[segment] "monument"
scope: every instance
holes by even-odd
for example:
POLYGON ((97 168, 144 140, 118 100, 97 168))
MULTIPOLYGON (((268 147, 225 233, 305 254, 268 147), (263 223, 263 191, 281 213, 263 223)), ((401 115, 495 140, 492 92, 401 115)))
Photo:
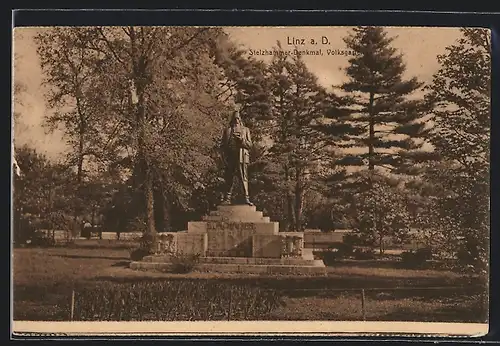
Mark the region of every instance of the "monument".
POLYGON ((131 269, 167 269, 171 265, 169 259, 170 255, 180 253, 200 256, 197 271, 281 274, 326 274, 326 269, 322 260, 315 260, 311 250, 304 249, 304 232, 279 232, 279 222, 273 222, 266 216, 250 201, 248 183, 249 150, 252 145, 250 130, 243 125, 239 112, 235 111, 232 116, 229 125, 223 132, 220 146, 222 159, 224 163, 225 191, 220 205, 199 221, 189 221, 187 231, 159 233, 155 255, 147 256, 141 261, 135 261, 130 264, 131 269), (235 178, 239 179, 243 188, 244 204, 237 204, 232 201, 233 186, 235 178))
POLYGON ((226 192, 223 204, 232 204, 231 200, 234 183, 234 178, 238 177, 243 187, 243 191, 246 204, 251 206, 254 204, 249 200, 248 179, 249 149, 251 149, 252 143, 250 132, 248 128, 243 125, 239 112, 235 110, 228 126, 223 133, 220 147, 221 151, 221 156, 224 163, 224 175, 226 186, 226 192))

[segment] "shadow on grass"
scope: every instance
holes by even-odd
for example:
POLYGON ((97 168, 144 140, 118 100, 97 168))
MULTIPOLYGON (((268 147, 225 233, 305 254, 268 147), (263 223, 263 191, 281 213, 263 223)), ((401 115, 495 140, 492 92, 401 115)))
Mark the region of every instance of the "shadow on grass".
POLYGON ((98 245, 85 245, 77 244, 70 247, 73 248, 77 249, 96 250, 129 250, 133 249, 137 247, 136 245, 120 244, 116 244, 110 245, 106 244, 98 245))
POLYGON ((455 305, 436 309, 431 312, 423 311, 415 311, 415 309, 409 308, 400 308, 396 311, 383 315, 377 317, 376 321, 406 321, 431 322, 482 323, 487 323, 487 307, 478 304, 474 305, 470 303, 462 305, 458 303, 455 305))
POLYGON ((120 261, 115 263, 110 266, 114 267, 129 267, 130 263, 130 260, 126 261, 120 261))
POLYGON ((81 259, 96 259, 115 260, 126 260, 130 259, 128 257, 112 256, 101 256, 77 255, 56 254, 49 254, 49 256, 56 257, 66 258, 81 259))

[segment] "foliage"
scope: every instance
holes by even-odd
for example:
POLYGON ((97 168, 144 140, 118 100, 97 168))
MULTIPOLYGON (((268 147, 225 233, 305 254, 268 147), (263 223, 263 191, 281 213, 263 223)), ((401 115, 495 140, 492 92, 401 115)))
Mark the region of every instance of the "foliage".
POLYGON ((244 286, 229 285, 220 283, 175 280, 169 281, 142 282, 130 284, 109 284, 94 288, 84 289, 76 292, 75 307, 75 320, 84 321, 141 321, 145 320, 168 321, 197 320, 254 320, 282 305, 282 299, 277 292, 244 286))
POLYGON ((151 253, 148 248, 140 247, 139 248, 133 249, 130 253, 130 259, 133 261, 140 261, 146 256, 151 255, 151 253))
POLYGON ((27 242, 30 246, 41 247, 48 247, 53 246, 56 244, 54 239, 46 234, 45 232, 42 232, 38 230, 33 230, 30 234, 29 238, 27 242))
POLYGON ((437 186, 442 186, 437 191, 440 202, 437 209, 439 227, 447 233, 455 252, 461 251, 460 259, 468 258, 468 263, 473 265, 477 270, 484 270, 488 263, 489 243, 489 156, 491 77, 491 41, 487 30, 471 28, 462 30, 462 37, 454 44, 447 48, 445 53, 437 58, 442 67, 434 76, 433 82, 429 87, 429 99, 434 105, 434 117, 435 127, 432 133, 432 142, 443 161, 439 164, 428 167, 427 178, 437 186), (470 254, 465 257, 464 252, 470 254))
POLYGON ((335 263, 339 258, 336 253, 335 251, 320 251, 322 252, 317 252, 316 255, 319 259, 323 260, 324 264, 327 266, 333 266, 335 263))
POLYGON ((385 237, 397 237, 409 231, 411 219, 407 207, 407 200, 405 194, 400 185, 391 186, 387 181, 382 180, 380 181, 372 181, 372 188, 355 196, 353 205, 356 212, 354 227, 364 238, 373 244, 378 244, 381 253, 385 251, 384 242, 385 237))
MULTIPOLYGON (((326 91, 319 83, 317 77, 310 71, 300 56, 291 57, 285 54, 273 55, 273 59, 268 68, 268 77, 271 82, 271 123, 273 127, 271 134, 272 143, 269 149, 269 157, 276 164, 273 171, 268 171, 275 176, 275 185, 287 202, 286 213, 290 231, 301 231, 304 227, 304 208, 306 192, 311 189, 317 175, 318 170, 330 157, 324 149, 327 143, 319 131, 313 126, 318 118, 322 116, 326 106, 326 91)), ((282 50, 279 42, 277 47, 282 50)))
POLYGON ((358 53, 348 60, 350 64, 345 70, 349 80, 342 85, 342 91, 348 93, 344 98, 343 114, 347 114, 358 131, 349 130, 362 137, 348 136, 358 145, 364 145, 368 147, 368 153, 360 155, 349 155, 344 157, 342 164, 361 165, 367 159, 369 168, 372 171, 376 166, 387 168, 394 173, 418 174, 416 163, 430 158, 430 153, 424 150, 425 138, 428 131, 423 118, 427 109, 427 105, 424 100, 413 97, 414 92, 421 91, 423 84, 414 77, 408 80, 403 80, 403 75, 406 69, 402 54, 398 54, 396 48, 390 47, 395 37, 388 37, 387 33, 382 27, 357 27, 344 41, 348 47, 358 53))
POLYGON ((371 260, 375 258, 375 254, 373 249, 371 248, 355 248, 353 252, 354 259, 359 260, 371 260))
POLYGON ((215 61, 217 65, 221 67, 223 71, 223 75, 220 81, 220 91, 218 98, 223 102, 236 105, 239 109, 244 123, 252 130, 252 138, 258 142, 268 133, 266 126, 261 126, 270 120, 271 101, 270 90, 270 81, 266 75, 267 66, 264 62, 247 55, 247 51, 240 48, 225 35, 222 35, 219 40, 215 50, 215 61))
POLYGON ((200 254, 192 254, 174 253, 169 255, 169 259, 172 264, 171 270, 173 273, 177 273, 181 274, 184 273, 188 273, 194 270, 199 261, 200 254))
POLYGON ((109 93, 107 81, 101 78, 101 74, 111 72, 112 64, 111 58, 96 51, 82 48, 90 44, 94 39, 89 30, 76 27, 57 27, 42 31, 35 37, 37 51, 44 74, 44 83, 47 87, 46 92, 47 106, 55 111, 46 115, 45 124, 51 132, 57 129, 63 130, 65 139, 70 149, 67 153, 67 160, 68 164, 77 168, 77 180, 80 184, 89 173, 88 169, 92 164, 102 165, 118 154, 117 149, 118 140, 116 131, 112 131, 116 126, 110 118, 106 108, 107 97, 102 97, 109 93))
POLYGON ((144 206, 148 232, 156 232, 155 219, 168 220, 173 208, 184 208, 195 181, 199 182, 204 170, 212 164, 213 157, 210 152, 220 131, 221 119, 227 109, 218 100, 220 73, 212 58, 220 30, 215 28, 139 27, 100 27, 86 28, 77 27, 48 30, 38 36, 39 52, 44 70, 48 76, 46 82, 49 87, 48 100, 54 107, 64 107, 48 120, 55 126, 64 125, 67 140, 74 144, 72 153, 78 157, 78 173, 82 172, 84 155, 93 155, 99 167, 113 175, 117 173, 132 173, 131 187, 142 194, 141 202, 144 206), (155 209, 155 199, 160 205, 155 209))
POLYGON ((140 240, 140 248, 145 249, 149 249, 151 253, 153 253, 157 243, 157 239, 158 237, 156 233, 154 233, 144 232, 140 240))
POLYGON ((341 243, 336 244, 331 244, 328 248, 328 250, 324 251, 317 252, 317 256, 324 261, 325 265, 330 266, 334 265, 336 261, 347 258, 351 257, 354 253, 355 249, 351 244, 341 243))
MULTIPOLYGON (((423 100, 421 95, 423 84, 415 78, 403 79, 406 69, 402 56, 391 46, 394 41, 381 27, 357 27, 345 40, 347 46, 358 53, 350 58, 345 72, 348 78, 337 92, 328 92, 300 57, 278 54, 268 63, 252 58, 219 28, 155 27, 71 27, 41 29, 36 41, 44 78, 47 105, 55 112, 47 112, 46 123, 50 129, 61 129, 70 148, 64 163, 54 163, 30 148, 16 148, 15 154, 24 176, 14 178, 14 205, 17 227, 15 232, 16 242, 28 239, 37 227, 66 229, 70 241, 83 219, 102 224, 110 231, 138 230, 151 235, 158 231, 184 230, 186 222, 209 212, 218 204, 223 181, 218 149, 220 134, 231 110, 238 107, 257 144, 251 149, 250 184, 253 200, 265 214, 278 221, 283 230, 301 230, 306 227, 325 230, 352 226, 359 238, 352 245, 378 244, 382 253, 386 236, 402 242, 414 237, 440 258, 455 256, 463 265, 485 270, 488 260, 489 204, 490 38, 483 29, 462 29, 463 37, 437 58, 440 66, 423 100), (396 178, 379 175, 385 169, 398 174, 396 178), (368 153, 356 154, 351 148, 365 146, 368 153), (368 165, 369 173, 349 167, 368 165)), ((143 246, 153 247, 155 242, 143 240, 143 246)), ((16 99, 23 89, 15 84, 16 99)))
POLYGON ((27 146, 23 146, 15 149, 16 159, 23 175, 14 177, 13 207, 16 218, 14 222, 14 238, 16 242, 24 243, 31 235, 31 231, 36 227, 44 226, 50 228, 56 227, 67 231, 71 236, 77 227, 73 220, 69 218, 70 212, 69 205, 74 196, 74 192, 72 183, 74 175, 65 165, 49 161, 46 156, 27 146))
MULTIPOLYGON (((139 261, 143 259, 143 257, 154 254, 157 244, 157 233, 149 233, 143 231, 143 233, 139 240, 139 247, 131 250, 130 255, 131 260, 135 261, 139 261)), ((143 221, 143 228, 147 227, 143 221)))
POLYGON ((406 251, 401 254, 401 261, 403 266, 407 268, 415 268, 422 267, 427 261, 432 259, 432 250, 429 248, 420 248, 414 251, 406 251))

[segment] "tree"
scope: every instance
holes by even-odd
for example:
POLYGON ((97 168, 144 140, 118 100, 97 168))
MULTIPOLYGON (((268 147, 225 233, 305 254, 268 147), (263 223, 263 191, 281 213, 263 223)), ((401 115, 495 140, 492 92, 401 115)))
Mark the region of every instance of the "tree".
POLYGON ((62 128, 67 143, 70 149, 67 153, 68 164, 76 167, 78 184, 82 184, 85 177, 85 162, 89 158, 98 163, 116 154, 110 145, 114 140, 117 134, 106 130, 114 127, 105 108, 106 90, 109 87, 100 76, 105 71, 110 72, 111 62, 109 58, 84 47, 94 38, 79 27, 67 28, 58 27, 45 30, 36 36, 37 50, 44 76, 44 83, 46 87, 46 98, 48 107, 55 111, 46 116, 45 121, 51 131, 62 128))
POLYGON ((407 208, 408 203, 405 194, 400 185, 391 184, 383 179, 378 179, 373 181, 372 188, 355 196, 354 201, 355 218, 354 229, 361 233, 364 238, 379 246, 380 253, 383 254, 385 249, 384 244, 384 240, 388 237, 394 238, 403 237, 407 234, 411 223, 411 218, 407 208))
MULTIPOLYGON (((303 229, 303 214, 306 191, 310 189, 316 178, 316 174, 330 157, 325 149, 328 143, 321 134, 314 126, 317 119, 321 117, 326 107, 326 91, 319 84, 316 76, 310 72, 300 56, 291 57, 285 54, 276 54, 273 58, 268 70, 268 77, 271 83, 272 106, 271 111, 274 128, 271 135, 272 145, 269 151, 272 160, 279 164, 278 170, 273 173, 280 178, 274 180, 281 185, 279 189, 285 192, 287 204, 288 226, 290 230, 299 231, 303 229)), ((281 47, 278 41, 278 49, 282 51, 281 47)))
POLYGON ((427 105, 422 98, 414 94, 422 89, 423 83, 419 82, 416 77, 406 80, 402 79, 406 68, 402 56, 391 45, 395 38, 389 37, 382 27, 358 27, 344 40, 348 48, 358 53, 348 60, 350 64, 345 70, 349 80, 340 87, 347 94, 343 100, 343 106, 338 117, 345 121, 347 116, 350 123, 348 130, 352 135, 348 136, 353 142, 347 146, 367 146, 368 150, 367 154, 346 155, 339 163, 350 165, 364 165, 365 159, 371 172, 377 166, 386 168, 395 173, 414 174, 418 172, 417 163, 428 160, 432 155, 423 148, 428 130, 422 117, 426 115, 427 105), (361 132, 365 134, 358 137, 361 132))
POLYGON ((30 236, 23 227, 18 227, 23 224, 30 223, 32 227, 62 229, 70 232, 74 230, 74 223, 68 221, 70 211, 69 206, 74 194, 74 176, 67 166, 49 161, 46 156, 27 146, 23 146, 15 149, 16 159, 23 174, 14 178, 13 208, 16 216, 14 224, 15 230, 14 235, 16 241, 24 241, 30 236))
POLYGON ((257 141, 262 140, 262 136, 268 134, 267 127, 262 125, 271 119, 270 116, 271 101, 270 92, 270 82, 266 75, 267 66, 264 62, 247 55, 247 50, 238 47, 225 35, 220 38, 215 53, 215 63, 223 69, 223 77, 220 81, 220 93, 218 96, 222 103, 228 101, 239 108, 242 118, 247 126, 252 130, 252 138, 257 141))
POLYGON ((455 239, 463 239, 455 245, 464 247, 469 256, 469 262, 475 264, 477 268, 484 268, 488 261, 489 215, 489 143, 490 121, 491 42, 489 32, 483 29, 461 29, 462 37, 454 44, 447 47, 446 53, 437 57, 441 67, 435 75, 429 89, 429 99, 434 105, 433 118, 435 126, 432 132, 432 142, 441 158, 440 164, 432 165, 426 173, 429 180, 442 187, 440 215, 442 228, 456 234, 455 239))
MULTIPOLYGON (((214 61, 214 52, 221 30, 216 28, 140 27, 94 27, 90 28, 73 28, 61 33, 60 50, 40 48, 40 54, 45 56, 47 69, 56 77, 47 81, 58 90, 70 91, 71 98, 81 97, 80 102, 92 108, 84 108, 86 121, 99 130, 95 137, 102 140, 95 147, 106 161, 107 169, 113 171, 130 172, 133 189, 141 192, 148 233, 154 234, 156 230, 156 220, 168 218, 169 206, 184 207, 193 185, 212 164, 213 157, 210 152, 222 127, 224 108, 216 96, 220 93, 220 72, 214 61), (67 73, 61 76, 59 64, 60 59, 68 65, 67 73), (58 84, 60 80, 72 87, 64 89, 58 84), (155 208, 155 199, 160 204, 168 207, 155 208), (103 152, 111 142, 113 150, 103 152), (78 93, 84 86, 87 91, 78 93), (98 120, 95 115, 104 115, 98 120), (60 52, 70 52, 61 56, 60 52)), ((69 123, 80 129, 82 111, 77 104, 69 123)), ((64 123, 67 118, 58 118, 53 123, 64 123)), ((67 138, 82 138, 67 132, 67 138)), ((46 42, 49 38, 45 37, 40 42, 46 42)))

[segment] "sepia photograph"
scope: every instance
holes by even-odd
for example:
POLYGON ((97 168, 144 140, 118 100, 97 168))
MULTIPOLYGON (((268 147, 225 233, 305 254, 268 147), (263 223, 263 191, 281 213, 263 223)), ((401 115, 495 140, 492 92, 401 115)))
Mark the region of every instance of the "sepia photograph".
POLYGON ((12 63, 12 260, 11 275, 13 332, 70 334, 139 333, 401 333, 481 335, 488 333, 490 236, 490 131, 491 37, 489 29, 460 27, 333 26, 329 27, 57 26, 14 28, 12 63))

